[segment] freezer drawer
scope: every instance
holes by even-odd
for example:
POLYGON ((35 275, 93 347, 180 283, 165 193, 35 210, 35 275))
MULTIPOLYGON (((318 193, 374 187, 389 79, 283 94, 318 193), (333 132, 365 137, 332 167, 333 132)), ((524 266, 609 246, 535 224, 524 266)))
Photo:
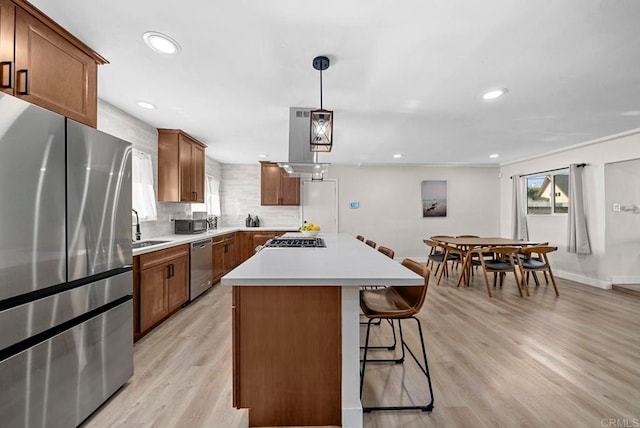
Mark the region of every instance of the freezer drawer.
POLYGON ((0 351, 28 338, 69 321, 81 315, 91 311, 127 295, 131 295, 133 281, 132 270, 124 273, 103 279, 50 296, 21 305, 0 311, 0 326, 5 326, 0 337, 0 351))
POLYGON ((32 427, 65 428, 77 426, 85 419, 133 375, 132 303, 130 299, 115 307, 5 360, 0 362, 0 418, 3 427, 32 427))

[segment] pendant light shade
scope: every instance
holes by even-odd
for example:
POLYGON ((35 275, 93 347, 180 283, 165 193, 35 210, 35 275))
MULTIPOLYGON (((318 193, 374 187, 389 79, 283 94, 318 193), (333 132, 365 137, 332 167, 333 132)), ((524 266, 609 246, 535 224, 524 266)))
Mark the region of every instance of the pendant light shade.
POLYGON ((333 111, 330 111, 321 109, 319 110, 314 110, 310 112, 311 122, 311 144, 310 148, 312 152, 330 152, 332 148, 333 111))
POLYGON ((332 149, 333 115, 333 111, 323 109, 322 78, 322 71, 328 69, 330 63, 328 57, 320 56, 313 59, 313 67, 320 72, 320 109, 310 111, 310 150, 313 152, 330 152, 332 149))

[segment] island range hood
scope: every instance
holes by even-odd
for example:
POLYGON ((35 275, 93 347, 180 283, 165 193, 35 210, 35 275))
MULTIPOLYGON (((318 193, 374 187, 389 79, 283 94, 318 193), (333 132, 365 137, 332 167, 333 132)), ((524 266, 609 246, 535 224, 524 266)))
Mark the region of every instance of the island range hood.
POLYGON ((291 107, 289 118, 289 157, 287 162, 278 162, 279 166, 285 169, 290 176, 305 178, 310 178, 313 180, 322 180, 328 172, 329 163, 322 163, 318 161, 318 153, 310 151, 310 113, 314 108, 295 107, 291 107))

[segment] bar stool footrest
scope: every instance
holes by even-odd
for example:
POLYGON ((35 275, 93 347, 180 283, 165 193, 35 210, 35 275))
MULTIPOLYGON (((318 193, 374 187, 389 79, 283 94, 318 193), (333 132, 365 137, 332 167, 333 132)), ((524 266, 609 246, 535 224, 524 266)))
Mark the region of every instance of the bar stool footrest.
POLYGON ((385 406, 367 407, 363 407, 363 413, 370 413, 374 411, 383 411, 406 410, 411 410, 432 411, 433 409, 433 404, 430 404, 426 406, 385 406))

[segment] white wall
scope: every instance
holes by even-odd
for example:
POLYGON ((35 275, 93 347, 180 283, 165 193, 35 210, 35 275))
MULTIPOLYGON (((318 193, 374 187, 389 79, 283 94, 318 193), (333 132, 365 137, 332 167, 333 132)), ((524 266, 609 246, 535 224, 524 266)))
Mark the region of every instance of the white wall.
MULTIPOLYGON (((612 273, 608 271, 605 248, 605 164, 626 160, 640 158, 640 133, 636 133, 614 136, 607 139, 551 154, 501 166, 502 177, 500 181, 500 227, 502 236, 511 236, 512 214, 512 186, 510 176, 520 175, 552 169, 566 167, 572 163, 588 163, 584 170, 584 187, 586 195, 586 214, 592 250, 592 255, 577 255, 566 252, 567 222, 567 215, 548 215, 528 216, 529 237, 533 240, 548 241, 553 245, 559 247, 559 251, 553 254, 553 262, 554 272, 560 276, 603 288, 610 288, 612 273)), ((627 183, 636 187, 639 183, 627 183)))
POLYGON ((497 167, 438 167, 431 166, 365 167, 332 165, 329 170, 329 178, 338 178, 339 223, 340 231, 354 235, 362 235, 382 245, 392 248, 396 253, 396 258, 411 257, 426 258, 427 248, 422 240, 433 235, 440 234, 450 235, 473 234, 495 237, 499 232, 499 180, 497 167), (447 218, 422 218, 421 180, 447 180, 448 204, 447 218), (353 201, 360 204, 359 209, 350 209, 348 204, 353 201))

